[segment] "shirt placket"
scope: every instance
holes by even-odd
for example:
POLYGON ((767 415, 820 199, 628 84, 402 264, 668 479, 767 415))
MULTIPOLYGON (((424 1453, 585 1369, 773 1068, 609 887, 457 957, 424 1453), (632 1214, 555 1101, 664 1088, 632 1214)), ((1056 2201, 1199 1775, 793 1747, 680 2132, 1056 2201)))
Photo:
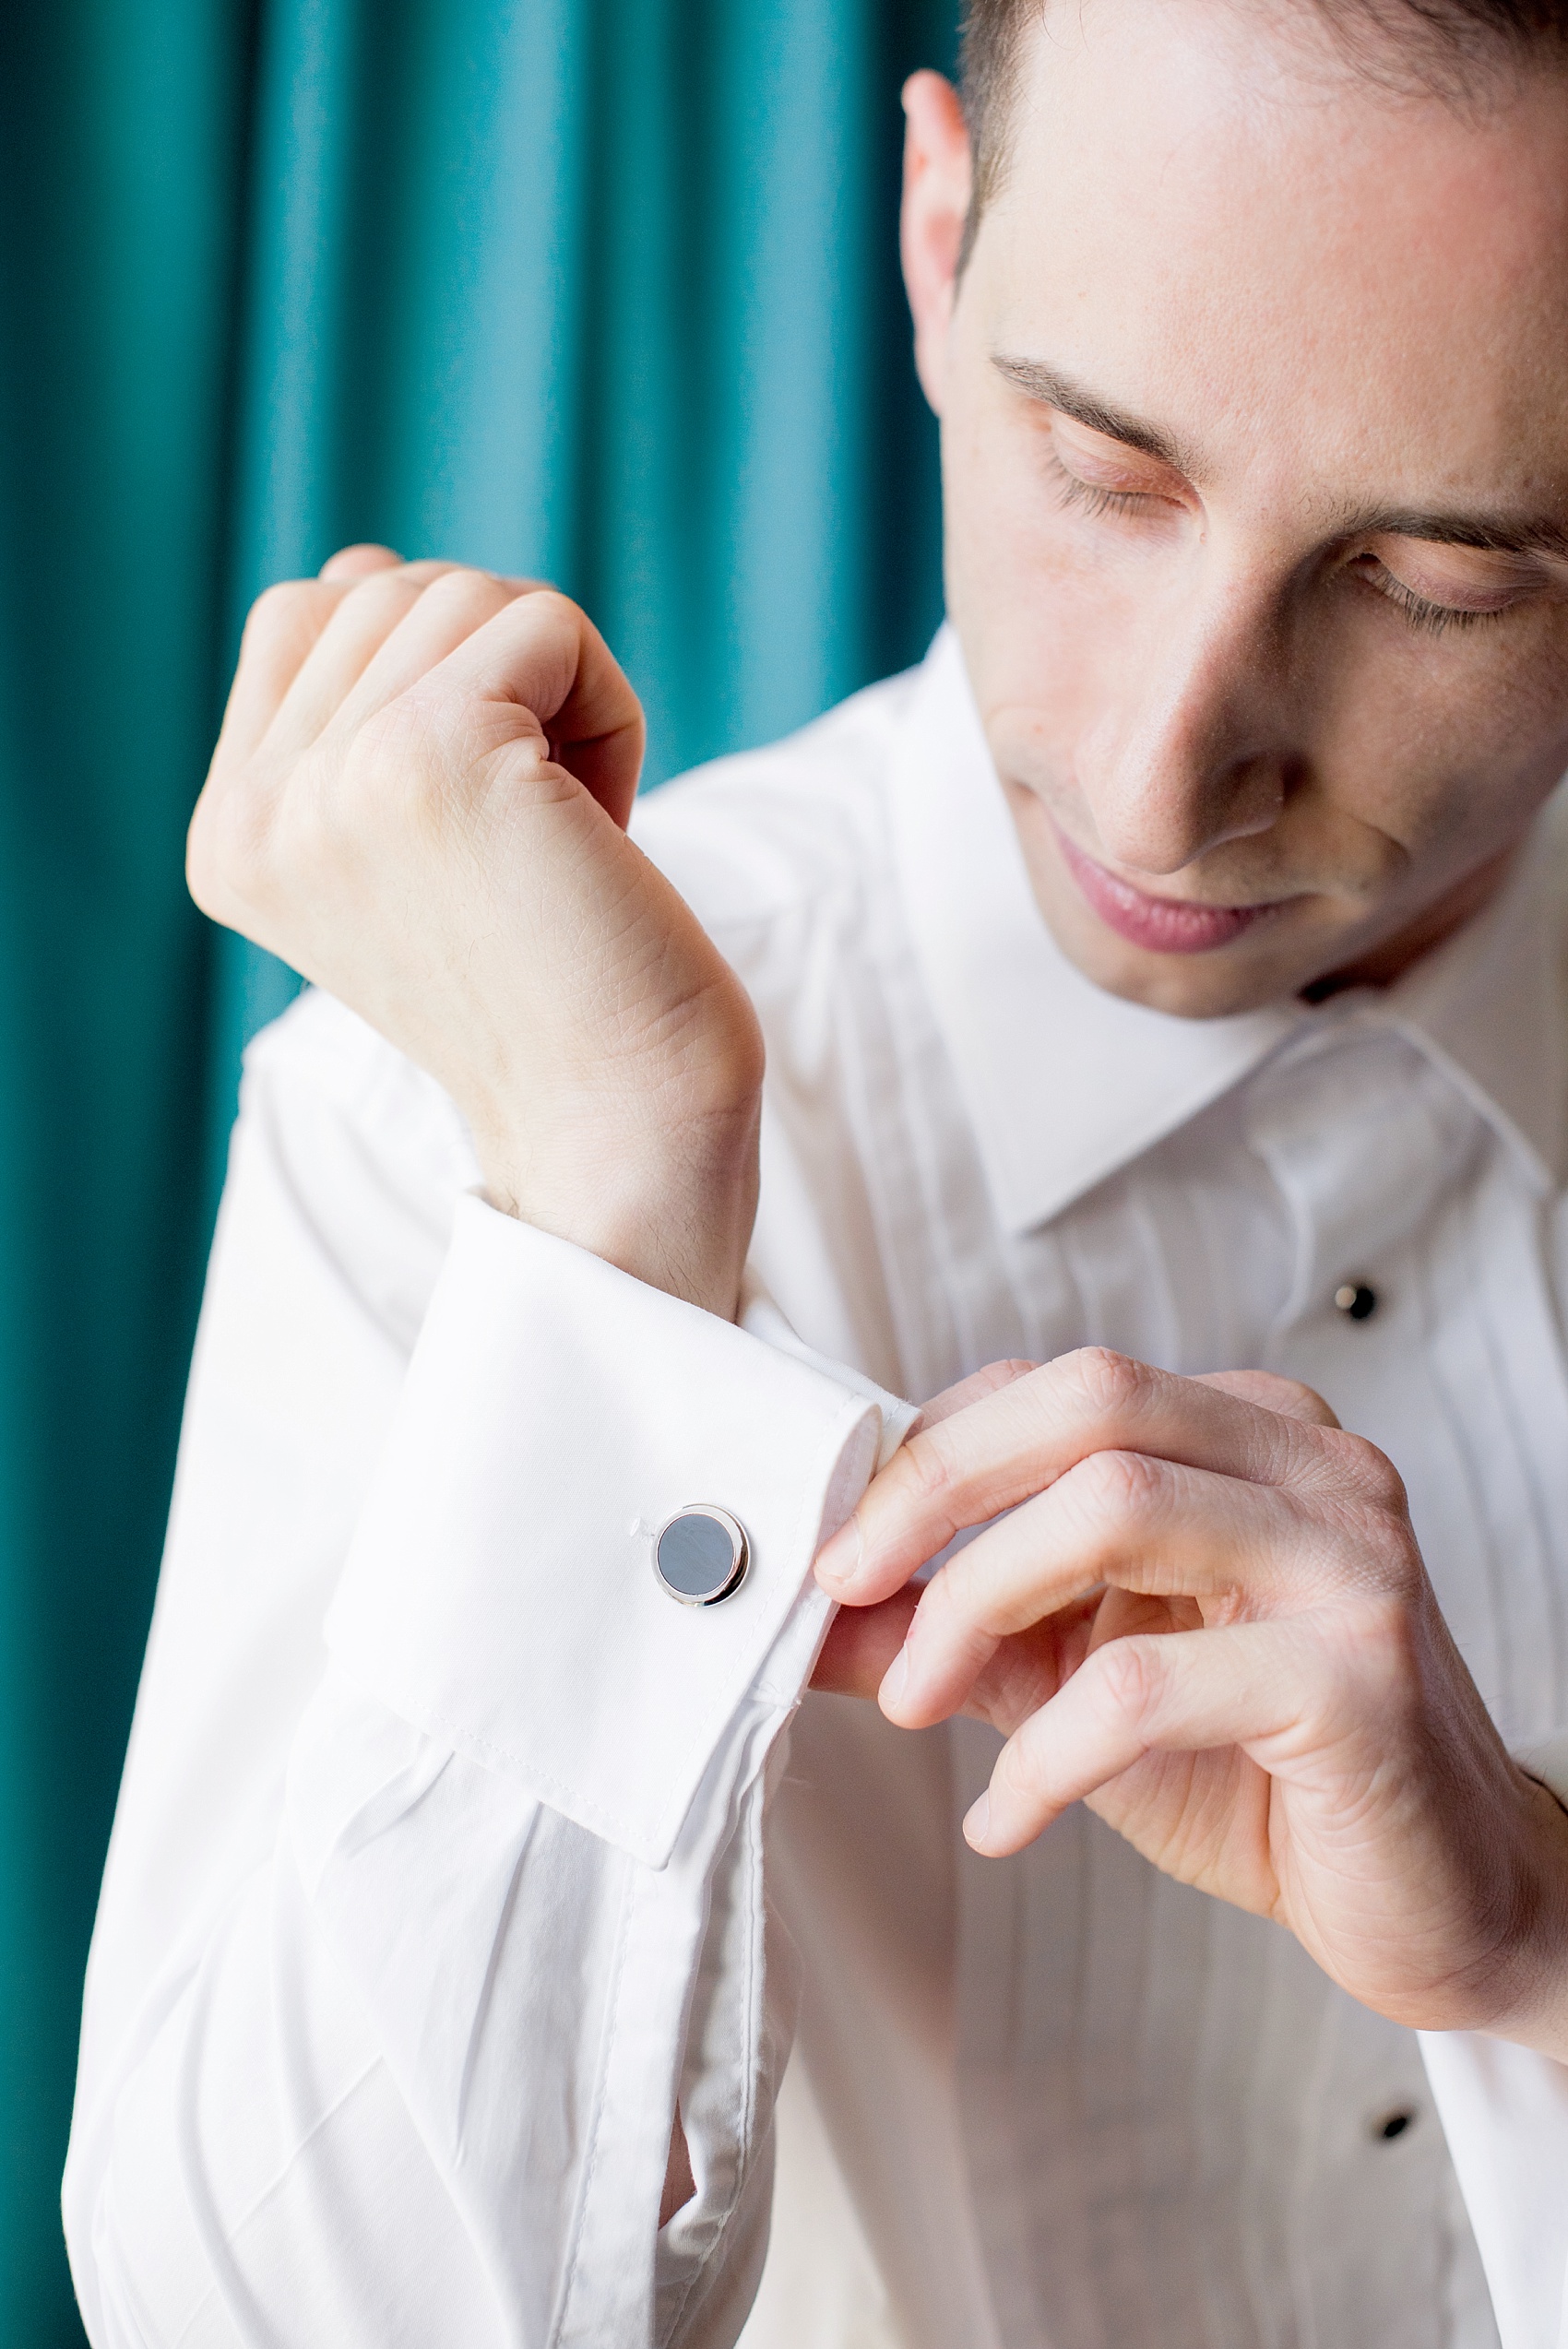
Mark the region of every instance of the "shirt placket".
POLYGON ((1406 1480, 1414 1526, 1444 1612, 1489 1706, 1510 1740, 1549 1734, 1568 1713, 1568 1390, 1545 1250, 1545 1203, 1526 1167, 1455 1086, 1405 1037, 1376 1025, 1354 1023, 1325 1047, 1289 1057, 1254 1086, 1246 1131, 1289 1205, 1297 1233, 1296 1279, 1268 1345, 1265 1363, 1322 1393, 1344 1424, 1384 1450, 1406 1480))

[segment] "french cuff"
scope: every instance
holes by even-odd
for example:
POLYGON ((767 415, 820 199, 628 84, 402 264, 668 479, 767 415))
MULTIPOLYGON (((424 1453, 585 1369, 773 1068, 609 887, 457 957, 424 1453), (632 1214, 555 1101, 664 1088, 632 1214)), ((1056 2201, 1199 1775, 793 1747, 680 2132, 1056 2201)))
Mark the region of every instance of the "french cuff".
POLYGON ((666 1864, 708 1762, 789 1623, 778 1663, 798 1684, 778 1693, 791 1704, 832 1609, 807 1583, 812 1560, 915 1416, 909 1406, 808 1353, 765 1299, 748 1299, 745 1327, 729 1325, 469 1196, 459 1204, 452 1239, 326 1623, 327 1643, 346 1672, 402 1717, 652 1868, 666 1864), (731 1596, 710 1607, 677 1604, 654 1572, 654 1541, 667 1520, 695 1504, 721 1510, 744 1534, 747 1570, 731 1596))

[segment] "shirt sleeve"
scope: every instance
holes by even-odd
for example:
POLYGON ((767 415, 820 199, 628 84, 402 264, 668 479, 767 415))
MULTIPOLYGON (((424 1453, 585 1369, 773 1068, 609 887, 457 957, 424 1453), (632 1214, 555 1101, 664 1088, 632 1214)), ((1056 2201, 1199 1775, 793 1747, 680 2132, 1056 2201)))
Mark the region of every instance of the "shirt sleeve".
POLYGON ((808 1355, 757 1302, 753 1328, 727 1326, 467 1197, 441 1209, 272 1046, 251 1067, 198 1339, 168 1548, 94 1943, 65 2208, 74 2273, 95 2349, 207 2349, 207 2344, 661 2344, 727 2349, 742 2329, 766 2248, 772 2099, 793 2024, 788 1952, 768 1914, 763 1862, 766 1796, 830 1611, 808 1575, 813 1554, 909 1423, 905 1407, 808 1355), (687 1503, 717 1503, 745 1529, 749 1568, 735 1596, 709 1608, 676 1605, 653 1573, 654 1530, 687 1503), (657 2217, 677 2102, 697 2190, 662 2232, 657 2217))
MULTIPOLYGON (((1503 2349, 1568 2349, 1568 2067, 1547 2056, 1479 2033, 1420 2034, 1423 2059, 1486 2273, 1503 2349)), ((1568 1807, 1568 1739, 1567 1734, 1519 1752, 1518 1762, 1568 1807)))
POLYGON ((1568 2069, 1547 2057, 1478 2033, 1420 2034, 1424 2063, 1487 2278, 1503 2349, 1562 2349, 1568 2340, 1563 2282, 1568 2270, 1568 2069))

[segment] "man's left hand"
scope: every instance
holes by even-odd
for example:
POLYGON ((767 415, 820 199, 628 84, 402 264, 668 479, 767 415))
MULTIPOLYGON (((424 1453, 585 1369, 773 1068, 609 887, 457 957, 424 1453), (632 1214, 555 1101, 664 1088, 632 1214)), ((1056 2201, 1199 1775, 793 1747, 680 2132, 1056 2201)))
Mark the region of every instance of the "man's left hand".
POLYGON ((915 1728, 967 1711, 1007 1735, 989 1787, 964 1822, 970 1845, 989 1856, 1016 1852, 1080 1798, 1166 1873, 1287 1925, 1330 1975, 1368 2006, 1415 2027, 1489 2029, 1568 2060, 1568 1813, 1511 1759, 1449 1632, 1421 1560, 1396 1470, 1308 1389, 1258 1371, 1182 1379, 1094 1348, 1041 1367, 1003 1365, 939 1401, 818 1559, 818 1580, 842 1604, 816 1684, 877 1694, 890 1720, 915 1728), (909 1582, 964 1528, 987 1525, 917 1593, 909 1582))

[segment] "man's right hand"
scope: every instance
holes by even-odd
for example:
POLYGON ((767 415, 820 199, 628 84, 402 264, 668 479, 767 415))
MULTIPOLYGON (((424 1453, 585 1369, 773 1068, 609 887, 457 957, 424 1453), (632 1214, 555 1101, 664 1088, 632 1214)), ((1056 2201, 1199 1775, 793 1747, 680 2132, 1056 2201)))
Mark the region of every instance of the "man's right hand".
POLYGON ((197 904, 344 1001, 445 1086, 468 1120, 494 1204, 671 1293, 731 1318, 755 1207, 762 1041, 746 992, 679 896, 625 836, 642 756, 643 716, 629 685, 586 615, 553 591, 435 563, 404 564, 386 549, 356 548, 333 558, 318 579, 271 588, 252 610, 214 763, 191 825, 187 874, 197 904))

